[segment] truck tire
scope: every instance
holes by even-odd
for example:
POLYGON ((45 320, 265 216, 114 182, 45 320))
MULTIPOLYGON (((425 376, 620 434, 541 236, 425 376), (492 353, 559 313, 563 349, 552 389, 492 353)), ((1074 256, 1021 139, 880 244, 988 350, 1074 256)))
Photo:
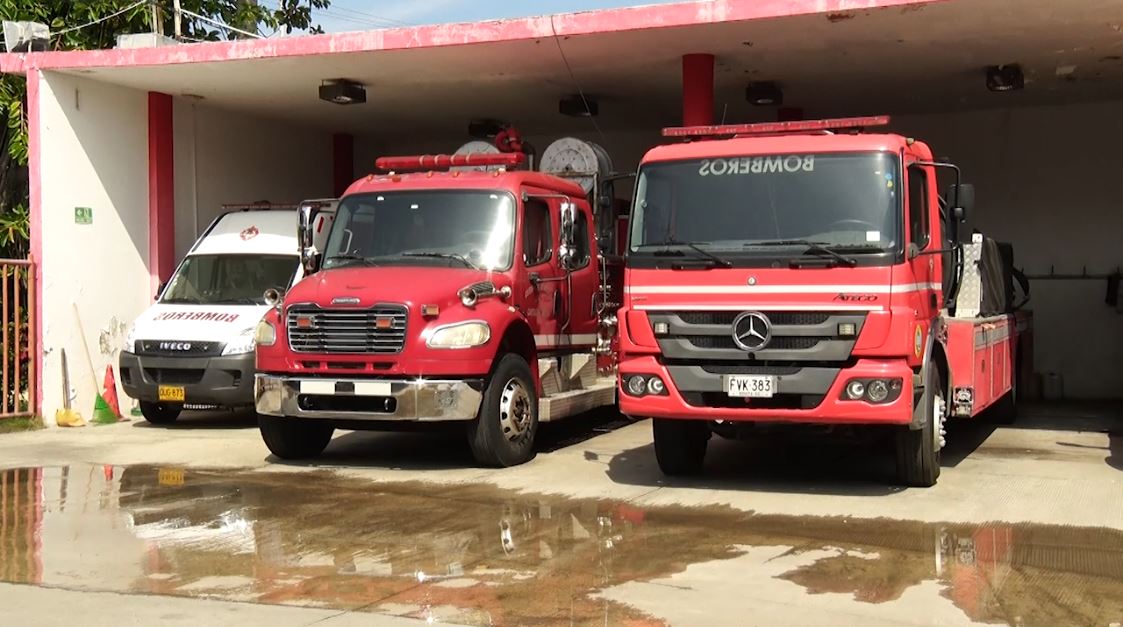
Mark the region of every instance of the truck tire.
POLYGON ((946 393, 943 389, 938 371, 934 367, 929 369, 923 394, 913 409, 914 421, 924 424, 921 429, 912 429, 908 426, 901 426, 896 435, 896 465, 898 481, 903 485, 915 487, 930 487, 936 484, 941 471, 940 462, 943 435, 942 430, 946 412, 946 393))
POLYGON ((272 454, 279 458, 289 460, 297 460, 313 458, 321 454, 330 441, 335 429, 330 423, 314 420, 258 415, 259 428, 264 442, 272 454))
POLYGON ((653 422, 654 444, 657 462, 663 474, 669 476, 689 476, 699 474, 702 470, 710 435, 709 423, 692 420, 668 419, 655 418, 653 422))
POLYGON ((468 424, 468 441, 475 460, 481 465, 491 467, 508 467, 525 463, 535 456, 534 444, 538 428, 538 397, 529 366, 524 358, 515 354, 506 354, 499 361, 487 384, 477 418, 468 424))
POLYGON ((150 424, 166 425, 174 423, 177 419, 183 409, 178 406, 152 402, 141 401, 139 404, 143 416, 150 424))

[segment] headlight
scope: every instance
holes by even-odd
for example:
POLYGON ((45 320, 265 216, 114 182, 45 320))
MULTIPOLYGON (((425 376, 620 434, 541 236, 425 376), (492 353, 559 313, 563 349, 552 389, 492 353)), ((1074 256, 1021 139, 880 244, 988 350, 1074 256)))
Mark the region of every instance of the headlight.
POLYGON ((222 353, 223 356, 245 354, 253 351, 255 347, 255 331, 252 327, 245 330, 234 339, 226 345, 222 353))
POLYGON ((427 347, 439 349, 462 349, 480 346, 487 343, 490 338, 490 327, 484 321, 470 321, 439 327, 434 330, 427 342, 427 347))
POLYGON ((122 351, 132 353, 136 352, 136 329, 135 325, 130 325, 125 341, 122 347, 122 351))
POLYGON ((274 326, 266 320, 261 320, 258 324, 254 332, 253 338, 257 345, 264 346, 271 346, 275 344, 276 340, 276 330, 274 326))

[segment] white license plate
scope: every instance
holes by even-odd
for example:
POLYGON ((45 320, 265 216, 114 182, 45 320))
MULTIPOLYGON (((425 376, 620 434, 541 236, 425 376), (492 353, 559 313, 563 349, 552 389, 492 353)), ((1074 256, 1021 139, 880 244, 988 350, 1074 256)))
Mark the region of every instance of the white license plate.
POLYGON ((742 398, 772 398, 776 392, 777 384, 777 377, 765 375, 727 375, 725 379, 725 388, 728 396, 742 398))

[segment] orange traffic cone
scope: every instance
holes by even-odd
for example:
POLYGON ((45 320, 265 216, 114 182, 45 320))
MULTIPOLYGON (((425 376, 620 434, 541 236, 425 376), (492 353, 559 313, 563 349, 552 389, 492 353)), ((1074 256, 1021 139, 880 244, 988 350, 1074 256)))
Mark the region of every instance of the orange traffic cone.
POLYGON ((115 418, 119 421, 123 420, 119 405, 117 395, 117 389, 113 369, 111 365, 107 365, 106 371, 103 383, 103 391, 102 396, 115 418))

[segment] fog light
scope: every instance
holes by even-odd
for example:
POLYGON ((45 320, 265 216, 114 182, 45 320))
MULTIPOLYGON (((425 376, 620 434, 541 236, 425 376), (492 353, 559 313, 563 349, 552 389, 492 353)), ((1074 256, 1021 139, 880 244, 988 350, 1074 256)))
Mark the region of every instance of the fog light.
POLYGON ((871 381, 867 387, 866 393, 869 400, 875 403, 880 403, 886 400, 889 394, 889 387, 886 381, 881 379, 878 379, 871 381))
POLYGON ((629 394, 636 396, 640 396, 644 395, 646 388, 646 378, 640 375, 635 375, 628 378, 626 382, 626 388, 629 394))
POLYGON ((662 395, 666 390, 665 385, 659 377, 653 377, 647 380, 647 390, 650 395, 662 395))
POLYGON ((838 326, 838 335, 841 337, 850 337, 856 335, 856 325, 853 323, 840 323, 838 326))
POLYGON ((654 334, 659 335, 665 335, 669 333, 669 324, 665 322, 657 322, 653 324, 653 330, 654 334))
POLYGON ((846 388, 847 396, 852 400, 857 400, 862 398, 866 390, 866 386, 862 381, 854 380, 849 383, 846 388))

